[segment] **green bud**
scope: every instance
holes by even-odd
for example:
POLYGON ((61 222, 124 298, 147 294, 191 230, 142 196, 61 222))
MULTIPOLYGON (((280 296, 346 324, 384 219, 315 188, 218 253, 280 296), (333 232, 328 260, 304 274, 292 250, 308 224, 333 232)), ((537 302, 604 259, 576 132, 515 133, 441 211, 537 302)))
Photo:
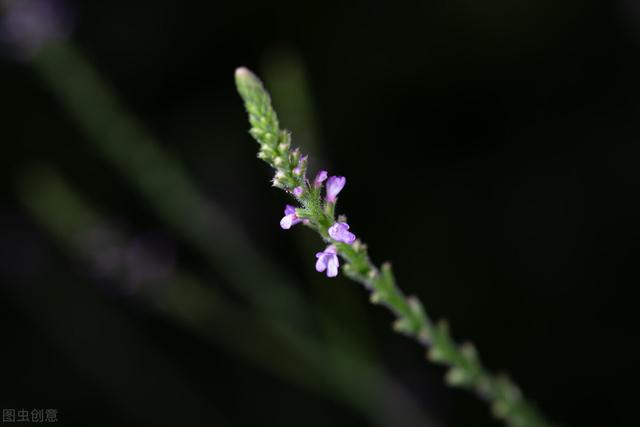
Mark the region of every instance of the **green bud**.
POLYGON ((259 80, 251 71, 244 67, 240 67, 236 69, 235 74, 236 85, 239 92, 245 101, 255 96, 256 92, 257 92, 261 89, 262 85, 259 80))
POLYGON ((476 362, 477 360, 477 351, 475 347, 472 343, 468 342, 464 342, 460 347, 460 350, 463 356, 467 361, 472 362, 476 362))
POLYGON ((457 367, 453 367, 448 370, 445 376, 445 380, 449 385, 456 386, 460 386, 464 385, 468 383, 469 377, 465 371, 457 367))
POLYGON ((251 133, 254 138, 263 143, 274 144, 279 133, 279 125, 277 116, 272 106, 270 97, 259 79, 250 71, 244 67, 239 67, 235 73, 235 78, 237 89, 245 104, 246 109, 249 114, 249 120, 253 127, 264 131, 268 129, 270 136, 264 135, 258 132, 251 133))
POLYGON ((393 324, 393 329, 397 332, 409 335, 413 333, 413 328, 414 330, 412 323, 409 319, 405 318, 402 318, 395 320, 393 324))
POLYGON ((290 143, 288 142, 283 142, 278 145, 278 149, 283 153, 289 150, 290 146, 290 143))
POLYGON ((267 132, 265 132, 263 138, 262 138, 265 144, 272 145, 275 141, 275 137, 273 133, 267 132))
POLYGON ((290 154, 290 159, 292 164, 297 166, 300 158, 300 150, 299 148, 295 148, 290 154))
POLYGON ((262 139, 264 135, 264 131, 262 129, 253 127, 255 128, 251 128, 249 132, 256 140, 260 140, 262 139))
POLYGON ((431 361, 436 362, 441 362, 445 361, 445 354, 440 349, 436 347, 432 347, 428 352, 427 354, 427 358, 431 361))
POLYGON ((424 310, 419 300, 414 296, 411 296, 407 298, 407 302, 413 314, 419 319, 423 319, 425 316, 424 310))
POLYGON ((379 291, 374 291, 370 296, 370 302, 373 304, 377 304, 384 300, 386 298, 386 294, 383 293, 379 291))
POLYGON ((506 402, 502 401, 495 401, 491 406, 492 411, 494 415, 498 418, 505 418, 509 411, 509 407, 506 402))

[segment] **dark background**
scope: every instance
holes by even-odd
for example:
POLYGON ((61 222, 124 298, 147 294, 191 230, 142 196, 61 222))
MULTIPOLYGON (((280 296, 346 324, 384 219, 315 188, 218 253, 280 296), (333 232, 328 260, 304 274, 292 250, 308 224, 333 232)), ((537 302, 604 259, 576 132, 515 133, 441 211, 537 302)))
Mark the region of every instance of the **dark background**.
MULTIPOLYGON (((631 324, 636 303, 627 289, 637 284, 637 171, 640 131, 640 9, 634 1, 468 0, 351 3, 299 2, 294 3, 137 1, 75 2, 76 24, 72 39, 132 113, 188 171, 208 197, 220 203, 275 265, 296 279, 300 291, 308 296, 307 274, 314 264, 297 258, 296 234, 315 239, 300 229, 284 233, 277 225, 286 196, 269 186, 270 170, 259 160, 233 80, 234 67, 246 65, 260 74, 274 49, 295 52, 305 65, 324 157, 334 173, 346 175, 348 181, 338 208, 348 214, 353 231, 368 243, 373 261, 392 260, 401 288, 420 297, 433 318, 447 318, 457 339, 473 339, 489 369, 508 372, 550 418, 569 426, 632 426, 634 404, 622 388, 637 368, 631 324)), ((117 170, 100 156, 26 60, 14 61, 8 53, 0 64, 1 127, 0 271, 1 403, 3 408, 58 408, 61 425, 371 425, 363 416, 333 400, 312 393, 189 333, 130 296, 111 291, 88 275, 82 261, 38 225, 20 202, 19 178, 31 164, 53 164, 105 215, 135 234, 159 233, 170 242, 176 263, 208 278, 235 298, 230 285, 144 204, 117 170), (99 380, 130 372, 128 394, 99 380), (102 355, 97 365, 81 356, 89 345, 102 355)), ((323 297, 339 306, 345 288, 354 288, 370 331, 377 359, 445 426, 500 426, 475 396, 443 385, 444 370, 425 363, 420 348, 390 330, 391 316, 381 307, 365 305, 367 295, 348 280, 324 281, 323 297)), ((359 334, 346 320, 341 327, 357 341, 359 334)))

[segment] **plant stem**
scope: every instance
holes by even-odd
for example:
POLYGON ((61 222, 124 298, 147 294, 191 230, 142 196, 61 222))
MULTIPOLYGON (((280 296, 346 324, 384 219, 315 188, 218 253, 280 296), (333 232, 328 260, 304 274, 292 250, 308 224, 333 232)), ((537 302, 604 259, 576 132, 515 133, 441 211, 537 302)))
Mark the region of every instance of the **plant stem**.
POLYGON ((297 149, 291 151, 291 137, 289 132, 280 128, 277 115, 271 104, 270 96, 258 78, 246 68, 239 68, 236 72, 236 85, 243 100, 252 126, 250 133, 260 145, 258 157, 265 161, 277 171, 272 184, 291 194, 302 206, 296 210, 297 217, 304 220, 306 225, 318 232, 324 241, 335 246, 344 263, 343 271, 347 276, 363 285, 370 293, 371 303, 386 306, 396 317, 393 326, 396 331, 414 339, 427 349, 427 360, 447 367, 446 381, 449 385, 475 391, 480 397, 489 402, 494 415, 514 427, 542 427, 550 425, 538 411, 536 407, 525 399, 517 386, 507 376, 491 374, 481 363, 475 348, 471 343, 456 344, 451 335, 447 323, 442 321, 435 324, 427 314, 419 300, 412 296, 406 297, 397 285, 390 264, 386 263, 379 268, 372 263, 368 255, 366 246, 358 240, 351 244, 337 242, 330 238, 327 231, 336 221, 334 213, 335 202, 322 203, 321 190, 306 179, 306 160, 297 149), (295 194, 295 188, 302 188, 302 193, 295 194))

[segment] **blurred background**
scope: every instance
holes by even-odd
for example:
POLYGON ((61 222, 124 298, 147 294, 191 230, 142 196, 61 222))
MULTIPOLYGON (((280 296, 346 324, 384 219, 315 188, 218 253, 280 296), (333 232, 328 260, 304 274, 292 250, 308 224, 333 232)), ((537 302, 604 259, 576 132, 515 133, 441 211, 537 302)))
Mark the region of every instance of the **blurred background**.
POLYGON ((330 281, 312 269, 321 241, 305 228, 282 231, 278 225, 287 196, 269 186, 271 171, 259 159, 232 76, 236 66, 248 66, 264 78, 282 122, 310 158, 311 174, 321 167, 349 179, 337 209, 368 244, 375 263, 392 259, 400 287, 420 298, 433 318, 447 318, 458 341, 472 339, 489 369, 510 375, 548 417, 566 426, 624 426, 636 419, 632 395, 622 392, 637 367, 630 286, 637 284, 638 209, 637 195, 640 130, 640 7, 635 0, 406 1, 349 3, 263 2, 4 0, 0 3, 1 194, 0 203, 0 406, 4 409, 56 409, 59 424, 106 426, 244 425, 313 426, 498 426, 486 404, 469 393, 445 386, 442 369, 426 363, 421 348, 391 330, 391 317, 382 307, 370 306, 364 289, 342 277, 330 281))

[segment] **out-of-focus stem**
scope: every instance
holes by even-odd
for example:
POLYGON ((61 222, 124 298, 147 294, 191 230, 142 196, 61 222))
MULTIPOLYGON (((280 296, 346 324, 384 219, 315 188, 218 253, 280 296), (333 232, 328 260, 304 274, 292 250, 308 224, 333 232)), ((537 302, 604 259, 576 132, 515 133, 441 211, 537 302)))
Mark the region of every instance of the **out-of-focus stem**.
MULTIPOLYGON (((157 308, 160 313, 182 325, 202 338, 280 377, 328 399, 352 408, 375 425, 386 426, 390 423, 380 402, 384 402, 384 393, 392 392, 402 403, 416 425, 437 425, 415 403, 402 387, 375 366, 337 347, 320 341, 297 329, 296 325, 265 314, 242 307, 186 271, 176 269, 166 281, 152 286, 140 288, 135 297, 157 308), (344 372, 325 362, 330 359, 350 368, 344 372)), ((55 169, 45 167, 30 170, 17 180, 19 184, 18 193, 29 213, 60 246, 84 261, 89 261, 90 256, 82 244, 81 236, 96 228, 119 231, 89 205, 55 169)))
POLYGON ((204 254, 213 267, 246 298, 259 309, 272 315, 302 325, 309 324, 303 308, 306 303, 287 277, 273 267, 250 241, 243 230, 217 205, 203 196, 182 166, 162 150, 141 124, 131 117, 90 65, 70 42, 60 42, 47 45, 33 60, 32 64, 49 89, 53 91, 72 117, 88 135, 87 141, 94 144, 106 159, 114 165, 133 185, 157 214, 204 254))

